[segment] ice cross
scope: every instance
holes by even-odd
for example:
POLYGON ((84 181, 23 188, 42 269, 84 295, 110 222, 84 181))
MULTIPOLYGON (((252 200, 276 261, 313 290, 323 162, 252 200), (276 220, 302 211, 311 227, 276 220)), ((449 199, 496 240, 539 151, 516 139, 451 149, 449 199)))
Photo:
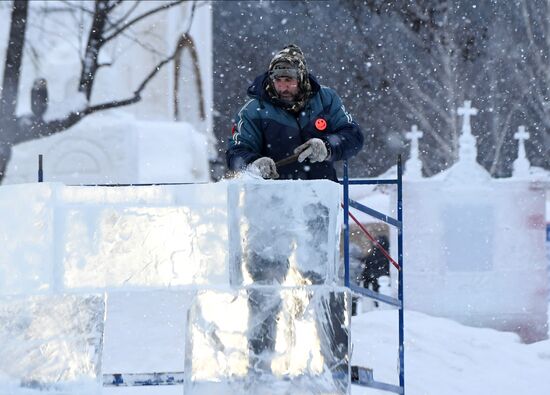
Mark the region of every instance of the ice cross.
POLYGON ((514 138, 518 140, 518 154, 517 158, 513 163, 513 175, 516 177, 525 177, 529 175, 530 162, 527 157, 525 150, 524 141, 530 137, 530 134, 525 131, 525 126, 518 126, 518 132, 514 134, 514 138))
POLYGON ((514 134, 514 138, 518 140, 520 143, 521 144, 525 140, 529 139, 530 135, 530 134, 525 131, 525 126, 520 126, 519 125, 518 130, 519 131, 514 134))
POLYGON ((463 107, 459 107, 457 113, 458 115, 462 115, 464 116, 463 125, 463 131, 466 130, 470 131, 471 129, 470 123, 470 119, 472 115, 477 115, 478 110, 475 108, 471 107, 471 101, 467 100, 466 100, 463 107))
POLYGON ((411 140, 412 144, 417 144, 418 140, 419 139, 423 137, 423 135, 422 131, 419 131, 417 127, 417 125, 413 125, 412 128, 411 132, 407 132, 405 135, 407 139, 411 140))
POLYGON ((459 146, 458 159, 471 164, 476 164, 477 149, 476 148, 476 140, 471 131, 470 119, 472 115, 476 115, 478 111, 477 109, 471 107, 471 101, 466 100, 463 107, 459 107, 457 111, 457 115, 462 115, 464 118, 461 133, 459 140, 459 146))
POLYGON ((418 160, 419 157, 418 140, 423 137, 423 132, 419 130, 418 131, 417 125, 413 125, 412 128, 411 132, 408 132, 404 135, 407 139, 411 140, 411 154, 410 158, 416 160, 418 160))
POLYGON ((413 125, 411 132, 405 133, 405 137, 411 141, 410 153, 410 157, 406 164, 406 170, 405 172, 408 178, 422 178, 422 163, 419 157, 418 140, 423 137, 422 131, 418 130, 417 125, 413 125))

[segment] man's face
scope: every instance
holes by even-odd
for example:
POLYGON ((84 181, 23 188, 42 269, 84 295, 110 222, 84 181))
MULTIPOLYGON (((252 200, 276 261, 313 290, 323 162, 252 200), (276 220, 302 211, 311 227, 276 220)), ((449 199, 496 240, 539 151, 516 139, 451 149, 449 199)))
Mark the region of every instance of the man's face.
POLYGON ((295 78, 281 76, 274 79, 273 81, 275 89, 282 100, 289 101, 293 101, 299 92, 298 84, 298 80, 295 78))

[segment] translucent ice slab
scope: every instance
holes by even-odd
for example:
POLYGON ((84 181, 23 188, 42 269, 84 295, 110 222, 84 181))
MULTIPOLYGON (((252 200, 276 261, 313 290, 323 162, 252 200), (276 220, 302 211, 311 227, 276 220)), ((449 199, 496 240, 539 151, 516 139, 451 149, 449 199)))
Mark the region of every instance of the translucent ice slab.
POLYGON ((8 294, 37 293, 47 291, 51 288, 53 281, 54 233, 54 213, 53 202, 55 198, 55 184, 30 184, 26 185, 0 186, 0 240, 2 240, 2 247, 0 251, 0 295, 8 294))
POLYGON ((296 286, 322 284, 334 284, 343 285, 338 257, 339 235, 338 216, 340 209, 340 188, 337 184, 326 181, 310 181, 294 182, 290 181, 277 183, 233 183, 228 186, 229 251, 230 271, 232 286, 256 284, 296 286))
POLYGON ((0 300, 0 388, 4 389, 16 386, 54 392, 86 394, 99 393, 101 386, 100 382, 102 341, 105 307, 104 297, 99 295, 72 295, 70 296, 36 296, 28 298, 6 299, 0 300))
POLYGON ((157 287, 227 283, 226 255, 227 251, 226 186, 222 184, 192 185, 111 188, 74 188, 65 190, 64 199, 68 202, 59 211, 59 221, 62 231, 60 241, 63 258, 63 280, 65 288, 112 287, 157 287))
POLYGON ((340 185, 329 181, 276 181, 240 180, 213 184, 125 187, 88 187, 46 183, 1 187, 0 192, 0 240, 4 241, 0 255, 0 295, 75 292, 96 292, 111 288, 147 288, 245 285, 262 282, 262 273, 251 269, 253 263, 267 260, 288 265, 288 273, 277 282, 286 285, 341 284, 338 263, 340 185))
POLYGON ((233 394, 238 393, 259 395, 266 394, 348 394, 349 328, 349 295, 344 289, 322 286, 280 288, 269 286, 251 286, 242 290, 233 292, 201 291, 197 295, 188 314, 185 367, 185 394, 233 394))

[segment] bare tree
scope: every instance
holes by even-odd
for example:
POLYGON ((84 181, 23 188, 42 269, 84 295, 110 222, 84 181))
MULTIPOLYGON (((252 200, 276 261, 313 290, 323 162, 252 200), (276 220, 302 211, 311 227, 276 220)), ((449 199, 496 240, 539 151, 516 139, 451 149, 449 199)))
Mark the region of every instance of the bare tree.
POLYGON ((516 64, 518 85, 521 89, 523 107, 522 109, 528 118, 532 120, 530 127, 531 137, 527 143, 527 153, 533 152, 531 163, 546 167, 550 167, 550 23, 550 2, 546 0, 520 0, 517 14, 520 18, 519 31, 524 41, 516 64))
POLYGON ((43 79, 36 79, 31 92, 32 114, 17 115, 16 109, 19 98, 19 85, 29 10, 28 0, 13 0, 10 30, 0 100, 0 182, 4 175, 7 163, 11 156, 12 147, 16 144, 56 133, 67 129, 92 113, 118 107, 130 105, 140 101, 142 93, 150 82, 163 67, 175 59, 177 52, 177 47, 157 63, 136 87, 131 96, 92 105, 91 99, 98 71, 103 67, 109 67, 111 63, 100 63, 100 55, 108 43, 120 37, 128 37, 132 27, 151 16, 180 5, 188 0, 178 0, 161 3, 140 14, 135 15, 139 2, 137 1, 128 7, 122 7, 122 0, 94 0, 94 9, 88 9, 86 3, 64 1, 63 3, 67 9, 78 9, 91 19, 84 51, 82 56, 78 91, 85 95, 86 101, 82 107, 68 113, 60 118, 46 121, 44 117, 48 104, 47 80, 43 79))
POLYGON ((236 103, 242 102, 246 80, 264 70, 273 50, 291 42, 299 43, 306 54, 309 69, 324 83, 336 89, 365 132, 365 148, 350 164, 356 175, 378 175, 394 164, 398 153, 408 154, 403 134, 415 123, 425 132, 419 146, 426 176, 431 176, 451 166, 457 159, 462 118, 455 113, 467 98, 481 111, 472 120, 472 131, 477 138, 478 160, 494 177, 509 176, 518 145, 512 136, 523 121, 532 134, 525 147, 532 163, 550 169, 550 104, 549 58, 550 54, 550 6, 548 0, 520 0, 512 2, 480 2, 476 0, 340 0, 301 2, 266 1, 255 3, 243 1, 214 6, 218 29, 224 35, 214 36, 215 52, 216 103, 222 103, 217 120, 222 137, 227 135, 236 103), (232 23, 239 17, 239 24, 232 23), (257 21, 264 21, 266 28, 257 21))
POLYGON ((384 53, 385 69, 395 73, 388 93, 396 98, 411 120, 418 124, 425 133, 421 146, 424 150, 424 168, 427 175, 432 175, 454 163, 457 158, 461 119, 455 112, 464 99, 471 99, 481 111, 474 119, 473 131, 478 137, 478 160, 495 177, 510 175, 517 144, 512 137, 520 123, 527 123, 532 131, 527 150, 532 163, 544 167, 550 166, 550 133, 550 68, 548 62, 550 55, 550 3, 546 0, 522 0, 518 2, 488 3, 482 5, 475 1, 424 0, 387 2, 376 0, 367 0, 368 8, 377 15, 392 14, 395 33, 385 38, 390 50, 384 53))
POLYGON ((396 24, 398 34, 392 37, 407 46, 405 53, 413 56, 404 57, 399 51, 388 52, 397 77, 393 81, 391 92, 424 132, 423 146, 429 145, 431 160, 424 160, 424 169, 427 175, 432 175, 454 163, 458 156, 460 129, 460 120, 457 115, 456 110, 471 91, 469 84, 470 77, 466 63, 475 61, 480 55, 479 45, 486 37, 467 24, 457 21, 454 2, 442 0, 401 2, 398 10, 402 23, 396 24))

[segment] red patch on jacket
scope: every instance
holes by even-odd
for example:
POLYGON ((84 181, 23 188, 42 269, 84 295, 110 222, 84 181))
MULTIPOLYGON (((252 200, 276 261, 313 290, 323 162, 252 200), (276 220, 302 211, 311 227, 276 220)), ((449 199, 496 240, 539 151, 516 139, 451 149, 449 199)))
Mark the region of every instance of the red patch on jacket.
POLYGON ((318 118, 315 122, 315 126, 318 131, 323 131, 327 128, 327 124, 326 120, 322 118, 318 118))

